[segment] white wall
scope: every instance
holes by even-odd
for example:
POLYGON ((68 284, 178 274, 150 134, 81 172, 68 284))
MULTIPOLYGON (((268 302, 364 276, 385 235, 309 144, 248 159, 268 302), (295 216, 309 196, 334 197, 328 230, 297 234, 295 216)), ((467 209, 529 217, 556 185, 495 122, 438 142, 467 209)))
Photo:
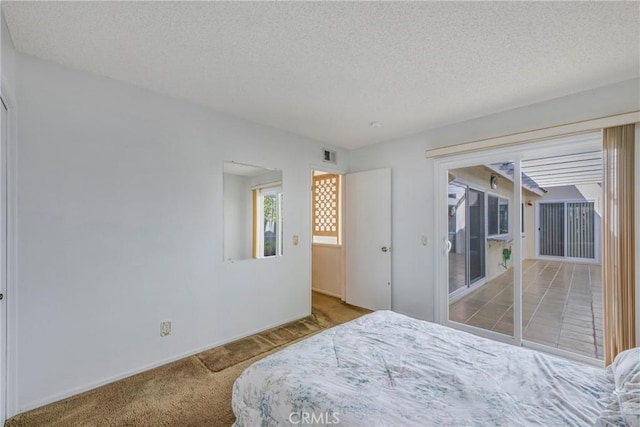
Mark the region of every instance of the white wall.
MULTIPOLYGON (((16 91, 15 84, 15 53, 4 15, 0 10, 0 93, 7 107, 7 164, 2 164, 1 173, 7 180, 8 224, 7 247, 12 250, 15 246, 16 233, 14 229, 16 196, 15 185, 15 168, 17 129, 16 101, 15 96, 16 91)), ((7 336, 6 359, 7 365, 2 367, 2 373, 7 389, 7 396, 3 394, 2 399, 6 398, 7 410, 11 411, 15 400, 13 391, 16 383, 16 374, 13 363, 17 360, 16 347, 16 331, 11 327, 17 323, 14 304, 18 292, 14 284, 15 271, 7 267, 7 275, 3 275, 7 288, 4 303, 7 325, 7 336)), ((7 256, 7 264, 12 267, 15 263, 15 253, 9 249, 7 256)), ((0 333, 5 333, 4 329, 0 333)))
POLYGON ((224 259, 228 261, 252 259, 252 237, 253 221, 252 217, 253 209, 251 178, 244 176, 224 173, 224 214, 223 218, 224 234, 224 259))
POLYGON ((273 183, 280 181, 282 181, 282 175, 281 171, 277 170, 272 170, 256 176, 250 178, 250 187, 273 183))
POLYGON ((343 246, 332 244, 318 244, 314 243, 312 246, 312 290, 339 298, 343 299, 344 265, 344 259, 343 246))
POLYGON ((0 12, 0 75, 0 79, 2 90, 1 92, 4 97, 8 96, 12 98, 12 101, 15 94, 15 53, 12 41, 5 20, 4 14, 0 12))
MULTIPOLYGON (((302 137, 235 119, 194 105, 100 77, 76 71, 20 54, 16 56, 19 109, 18 207, 18 243, 17 408, 22 411, 123 376, 302 316, 310 314, 310 170, 322 165, 322 146, 302 137), (285 199, 284 257, 233 263, 223 263, 223 160, 270 166, 282 170, 285 199), (160 321, 172 320, 174 333, 164 339, 159 336, 160 321), (300 235, 300 245, 292 246, 293 234, 300 235)), ((347 153, 339 149, 340 168, 347 170, 347 153)))
POLYGON ((432 212, 434 207, 432 182, 433 174, 433 161, 425 158, 425 150, 433 148, 542 128, 637 110, 640 109, 640 78, 537 104, 447 126, 416 135, 352 151, 350 155, 350 171, 359 171, 388 167, 392 168, 392 266, 392 309, 420 318, 432 320, 434 315, 434 250, 441 250, 441 242, 434 242, 434 224, 432 212), (420 237, 423 233, 431 237, 428 247, 421 246, 420 237))

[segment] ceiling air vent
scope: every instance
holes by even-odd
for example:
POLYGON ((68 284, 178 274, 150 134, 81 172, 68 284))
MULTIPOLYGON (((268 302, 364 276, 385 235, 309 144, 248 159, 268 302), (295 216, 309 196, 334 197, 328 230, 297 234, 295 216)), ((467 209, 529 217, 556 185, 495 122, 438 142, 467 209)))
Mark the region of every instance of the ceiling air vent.
POLYGON ((334 151, 327 149, 323 149, 323 161, 326 162, 336 164, 337 162, 337 155, 336 151, 334 151))

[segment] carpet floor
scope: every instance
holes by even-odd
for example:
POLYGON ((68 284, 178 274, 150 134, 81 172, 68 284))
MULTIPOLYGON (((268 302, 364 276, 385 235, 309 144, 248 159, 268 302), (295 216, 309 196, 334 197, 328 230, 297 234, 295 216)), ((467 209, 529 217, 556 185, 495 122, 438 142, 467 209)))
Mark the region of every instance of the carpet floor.
POLYGON ((14 427, 49 426, 55 427, 84 426, 230 426, 235 420, 231 407, 231 394, 234 381, 250 364, 290 344, 327 328, 355 319, 370 311, 343 303, 338 299, 314 292, 311 316, 162 366, 16 416, 6 422, 5 426, 14 427))

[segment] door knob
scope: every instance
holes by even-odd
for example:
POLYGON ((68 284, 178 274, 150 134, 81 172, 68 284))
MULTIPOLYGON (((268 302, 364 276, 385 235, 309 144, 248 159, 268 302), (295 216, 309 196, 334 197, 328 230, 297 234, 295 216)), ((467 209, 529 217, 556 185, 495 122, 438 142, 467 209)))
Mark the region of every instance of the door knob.
POLYGON ((389 250, 387 246, 383 246, 382 248, 381 246, 381 251, 386 253, 389 250))

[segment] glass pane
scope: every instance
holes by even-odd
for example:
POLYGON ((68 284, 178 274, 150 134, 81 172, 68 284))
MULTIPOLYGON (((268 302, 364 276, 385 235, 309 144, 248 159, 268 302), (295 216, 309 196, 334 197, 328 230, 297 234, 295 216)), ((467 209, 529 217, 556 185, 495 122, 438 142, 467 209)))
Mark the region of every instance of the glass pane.
POLYGON ((469 215, 468 219, 469 224, 468 228, 469 242, 468 260, 469 266, 469 280, 471 284, 485 277, 485 214, 484 192, 471 188, 468 189, 469 199, 469 215))
POLYGON ((539 242, 540 250, 540 255, 545 256, 553 256, 564 257, 565 252, 564 243, 564 220, 565 209, 563 201, 562 203, 539 203, 539 216, 540 228, 539 226, 540 238, 539 242))
POLYGON ((593 202, 576 202, 567 204, 566 208, 567 212, 567 252, 568 256, 574 258, 595 259, 595 211, 593 202))
POLYGON ((452 293, 462 288, 466 287, 466 259, 465 255, 466 251, 466 213, 467 205, 466 186, 454 183, 450 183, 448 187, 448 239, 451 245, 451 249, 448 254, 449 262, 449 293, 452 293))
POLYGON ((509 230, 509 203, 507 199, 499 198, 499 210, 498 214, 499 230, 499 234, 507 234, 509 230))
POLYGON ((263 257, 282 255, 282 214, 282 194, 279 189, 263 191, 262 203, 263 211, 263 226, 262 231, 263 257))
POLYGON ((497 188, 491 188, 491 176, 501 169, 493 165, 479 165, 471 167, 450 170, 449 174, 455 178, 449 184, 449 237, 451 249, 448 256, 449 262, 449 320, 506 335, 513 336, 513 266, 511 257, 512 237, 508 235, 509 201, 513 199, 513 183, 504 174, 497 175, 497 188), (457 194, 465 194, 466 203, 460 204, 455 200, 460 200, 461 196, 451 197, 457 194), (487 230, 493 226, 493 238, 487 230), (455 226, 452 217, 455 213, 455 226))
POLYGON ((602 167, 601 152, 597 149, 558 156, 540 156, 522 161, 523 181, 525 185, 524 197, 525 221, 524 227, 523 296, 523 339, 551 347, 594 358, 603 359, 602 289, 601 266, 595 261, 600 260, 598 242, 600 219, 602 167), (537 215, 538 229, 534 224, 537 215))
POLYGON ((263 238, 264 246, 264 256, 267 257, 276 255, 277 243, 277 214, 278 210, 277 205, 277 198, 275 194, 264 197, 263 201, 264 211, 264 234, 263 238))
POLYGON ((498 235, 498 197, 489 194, 488 199, 488 235, 498 235))

